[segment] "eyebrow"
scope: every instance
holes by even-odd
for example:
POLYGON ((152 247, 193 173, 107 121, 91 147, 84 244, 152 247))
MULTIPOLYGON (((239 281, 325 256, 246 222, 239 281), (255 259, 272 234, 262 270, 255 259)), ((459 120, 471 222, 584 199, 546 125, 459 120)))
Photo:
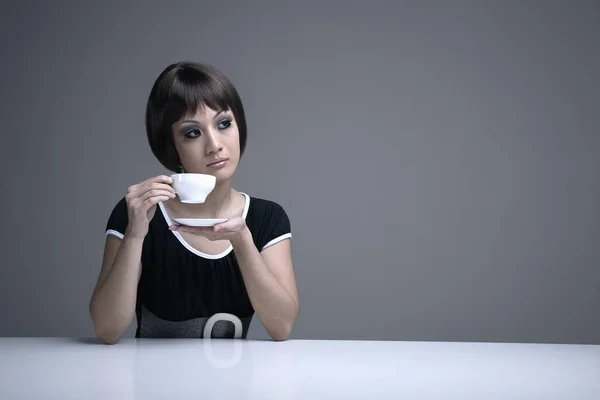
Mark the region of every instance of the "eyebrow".
MULTIPOLYGON (((180 124, 180 125, 189 124, 198 124, 198 121, 194 120, 183 120, 180 124)), ((217 112, 213 118, 214 119, 215 119, 221 114, 225 113, 227 111, 223 110, 221 110, 217 112)))

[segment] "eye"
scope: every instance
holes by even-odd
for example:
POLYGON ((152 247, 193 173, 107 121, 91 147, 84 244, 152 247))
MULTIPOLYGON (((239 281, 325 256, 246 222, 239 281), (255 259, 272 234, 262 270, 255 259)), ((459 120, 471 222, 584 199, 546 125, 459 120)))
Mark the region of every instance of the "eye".
POLYGON ((218 125, 219 129, 226 129, 230 127, 231 125, 231 120, 229 119, 225 119, 221 121, 220 121, 218 125))
POLYGON ((194 139, 200 136, 201 134, 200 130, 196 128, 192 128, 194 129, 190 129, 185 132, 184 136, 189 139, 194 139))

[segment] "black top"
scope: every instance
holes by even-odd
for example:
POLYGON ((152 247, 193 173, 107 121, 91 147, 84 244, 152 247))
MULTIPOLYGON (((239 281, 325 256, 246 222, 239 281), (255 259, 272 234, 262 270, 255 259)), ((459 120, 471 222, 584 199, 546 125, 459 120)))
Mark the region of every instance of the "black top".
MULTIPOLYGON (((155 214, 149 224, 149 231, 143 242, 141 278, 138 285, 136 308, 137 324, 136 337, 193 337, 246 338, 254 311, 248 296, 238 263, 231 245, 222 253, 215 255, 205 254, 191 247, 179 233, 167 229, 172 223, 162 203, 159 203, 155 214)), ((282 240, 291 238, 290 221, 284 209, 273 201, 252 197, 242 193, 247 198, 243 214, 256 246, 259 251, 282 240)), ((122 238, 128 222, 127 202, 123 197, 113 209, 106 227, 106 233, 122 238)))

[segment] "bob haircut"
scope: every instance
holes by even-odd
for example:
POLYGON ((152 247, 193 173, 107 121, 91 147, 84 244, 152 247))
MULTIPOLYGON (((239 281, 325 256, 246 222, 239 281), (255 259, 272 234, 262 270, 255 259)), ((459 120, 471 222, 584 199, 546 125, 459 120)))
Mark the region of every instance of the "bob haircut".
POLYGON ((214 110, 230 110, 234 115, 239 132, 240 158, 243 154, 246 146, 247 131, 244 109, 239 95, 236 89, 226 76, 210 65, 192 62, 182 61, 167 66, 156 80, 151 90, 147 103, 145 120, 147 136, 152 152, 162 165, 173 172, 183 172, 179 156, 175 148, 172 133, 172 124, 187 116, 195 114, 199 108, 207 106, 214 110))

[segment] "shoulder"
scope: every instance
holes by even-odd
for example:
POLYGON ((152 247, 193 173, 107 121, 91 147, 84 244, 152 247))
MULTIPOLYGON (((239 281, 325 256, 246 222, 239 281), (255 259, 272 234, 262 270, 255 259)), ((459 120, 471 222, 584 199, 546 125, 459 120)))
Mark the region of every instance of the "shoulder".
POLYGON ((117 201, 109 215, 105 230, 106 235, 111 234, 118 237, 122 238, 127 227, 128 221, 128 214, 126 198, 122 197, 121 199, 117 201))
POLYGON ((276 201, 263 198, 255 197, 250 197, 250 204, 248 212, 248 215, 259 216, 266 218, 271 218, 280 216, 282 214, 286 214, 284 207, 276 201))
POLYGON ((279 241, 286 239, 291 238, 291 224, 289 216, 285 209, 279 202, 268 199, 256 197, 250 197, 250 204, 246 218, 246 222, 254 237, 257 245, 259 249, 263 249, 279 241))
POLYGON ((127 206, 127 202, 125 197, 123 197, 117 201, 114 205, 111 214, 111 216, 116 217, 125 217, 125 219, 128 215, 127 206))
POLYGON ((126 198, 124 195, 122 198, 117 201, 113 208, 113 211, 127 211, 127 203, 126 198))

